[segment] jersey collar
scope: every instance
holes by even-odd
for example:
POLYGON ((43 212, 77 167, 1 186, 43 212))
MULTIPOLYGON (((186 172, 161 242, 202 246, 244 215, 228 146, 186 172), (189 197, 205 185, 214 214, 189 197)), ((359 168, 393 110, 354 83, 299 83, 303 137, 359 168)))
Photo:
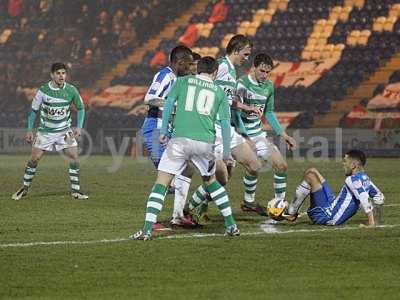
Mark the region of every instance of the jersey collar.
POLYGON ((64 84, 62 88, 56 88, 51 85, 51 81, 49 81, 48 85, 51 90, 57 90, 64 89, 66 85, 65 81, 64 84))
POLYGON ((231 61, 228 56, 225 56, 226 59, 230 67, 235 70, 235 67, 231 61))
POLYGON ((202 75, 197 74, 199 75, 195 75, 197 76, 195 77, 206 81, 213 82, 211 78, 210 78, 206 76, 202 75))
POLYGON ((249 81, 253 84, 258 86, 259 84, 257 81, 253 80, 253 79, 250 74, 246 75, 248 76, 249 81))

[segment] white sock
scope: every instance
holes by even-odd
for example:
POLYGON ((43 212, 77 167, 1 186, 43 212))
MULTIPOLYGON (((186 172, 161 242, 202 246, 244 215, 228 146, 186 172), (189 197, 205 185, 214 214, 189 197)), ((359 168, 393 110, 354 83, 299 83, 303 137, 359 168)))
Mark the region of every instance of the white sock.
POLYGON ((297 213, 304 201, 310 193, 311 187, 306 181, 302 181, 298 187, 296 189, 295 198, 291 204, 289 205, 288 212, 289 214, 293 214, 297 213))
POLYGON ((183 211, 186 201, 190 186, 191 180, 191 178, 186 177, 182 175, 179 175, 175 176, 175 191, 174 206, 172 218, 174 219, 176 218, 183 217, 184 215, 183 211))

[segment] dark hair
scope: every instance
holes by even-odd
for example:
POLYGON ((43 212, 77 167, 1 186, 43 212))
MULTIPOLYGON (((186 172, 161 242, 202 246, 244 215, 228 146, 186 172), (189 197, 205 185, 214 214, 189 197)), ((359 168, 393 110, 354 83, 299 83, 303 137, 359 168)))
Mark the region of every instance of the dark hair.
POLYGON ((356 160, 360 162, 362 166, 365 166, 367 158, 366 157, 365 153, 363 151, 355 149, 353 149, 346 152, 346 155, 352 159, 356 160))
POLYGON ((196 52, 192 52, 193 60, 194 61, 199 61, 201 59, 201 55, 200 54, 196 52))
POLYGON ((250 39, 247 37, 241 34, 239 34, 234 36, 230 39, 230 40, 226 48, 226 52, 228 55, 236 51, 239 51, 243 49, 247 46, 253 47, 253 45, 250 39))
POLYGON ((53 73, 61 69, 63 69, 67 70, 67 68, 65 64, 64 63, 56 62, 55 64, 54 62, 51 66, 51 73, 53 73))
POLYGON ((204 56, 206 57, 202 57, 198 62, 197 66, 197 70, 198 74, 203 73, 212 74, 218 69, 218 65, 217 61, 213 58, 209 56, 204 56))
POLYGON ((187 59, 191 58, 192 52, 189 48, 183 45, 179 45, 172 49, 172 50, 170 54, 170 61, 171 63, 175 63, 179 60, 183 59, 187 59))
POLYGON ((253 63, 254 67, 258 67, 259 65, 264 64, 271 67, 272 69, 273 65, 273 61, 269 55, 265 53, 258 53, 254 58, 253 63))

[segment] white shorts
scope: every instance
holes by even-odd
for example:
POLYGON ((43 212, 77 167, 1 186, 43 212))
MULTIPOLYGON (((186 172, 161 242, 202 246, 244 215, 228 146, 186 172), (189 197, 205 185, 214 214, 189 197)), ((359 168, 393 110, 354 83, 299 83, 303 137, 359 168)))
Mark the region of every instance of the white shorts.
POLYGON ((188 161, 191 161, 197 168, 202 176, 210 176, 215 174, 215 166, 214 145, 209 143, 194 140, 187 138, 172 138, 168 143, 167 147, 163 153, 158 168, 159 171, 163 171, 167 173, 177 175, 181 174, 186 167, 188 161))
POLYGON ((278 151, 279 153, 279 150, 277 146, 264 135, 263 135, 258 136, 249 138, 254 142, 256 150, 257 157, 261 158, 265 160, 269 160, 269 158, 273 152, 278 151))
MULTIPOLYGON (((215 128, 216 132, 215 148, 215 152, 214 152, 217 159, 220 160, 223 158, 223 146, 222 131, 220 126, 216 124, 215 128)), ((230 148, 233 149, 239 145, 244 143, 246 142, 245 138, 238 133, 237 133, 235 129, 232 125, 231 128, 231 139, 230 148)))
POLYGON ((35 139, 33 143, 33 147, 38 148, 42 150, 49 151, 53 151, 54 149, 57 151, 64 149, 78 146, 78 144, 71 129, 65 131, 52 133, 48 132, 42 132, 38 131, 36 135, 35 139))

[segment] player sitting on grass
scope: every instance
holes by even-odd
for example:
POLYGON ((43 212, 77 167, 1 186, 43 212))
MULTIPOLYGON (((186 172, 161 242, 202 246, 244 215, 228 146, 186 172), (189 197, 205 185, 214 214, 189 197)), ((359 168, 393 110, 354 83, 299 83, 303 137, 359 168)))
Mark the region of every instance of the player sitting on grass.
POLYGON ((179 78, 168 95, 164 108, 160 138, 160 142, 164 144, 167 142, 167 128, 174 105, 176 104, 176 115, 173 122, 174 130, 172 139, 168 142, 167 147, 162 156, 158 168, 158 176, 147 201, 144 227, 131 237, 136 240, 147 240, 151 238, 153 225, 162 209, 167 189, 174 176, 180 174, 187 167, 187 162, 191 161, 201 174, 203 181, 203 186, 217 206, 223 216, 227 235, 234 236, 239 235, 239 230, 234 220, 228 196, 225 189, 215 178, 215 168, 216 164, 213 150, 215 141, 215 123, 218 114, 221 126, 223 141, 223 159, 228 163, 232 160, 230 152, 230 124, 229 105, 222 89, 213 82, 216 75, 218 66, 216 60, 210 57, 205 57, 199 60, 197 68, 199 75, 191 75, 179 78))
POLYGON ((76 87, 66 82, 66 73, 67 69, 64 63, 54 63, 51 67, 51 81, 41 86, 35 96, 32 102, 32 108, 28 118, 28 131, 26 135, 26 141, 32 144, 31 160, 27 163, 23 179, 23 186, 17 192, 12 195, 12 199, 19 200, 26 195, 34 177, 38 163, 45 151, 52 151, 54 147, 56 151, 64 150, 64 152, 70 160, 69 171, 72 197, 76 199, 86 199, 89 197, 80 191, 78 152, 78 145, 76 139, 80 137, 85 117, 85 111, 83 102, 79 93, 76 87), (73 103, 77 110, 77 128, 71 131, 71 116, 70 107, 73 103), (37 114, 40 114, 40 124, 35 138, 34 139, 33 129, 37 114))
POLYGON ((327 182, 317 169, 311 168, 306 171, 303 180, 296 190, 295 199, 289 206, 287 219, 292 222, 297 218, 299 209, 309 194, 310 196, 310 206, 307 212, 308 216, 314 224, 325 225, 339 225, 344 223, 356 213, 360 206, 367 215, 368 219, 366 227, 374 227, 376 224, 376 216, 380 215, 384 200, 384 196, 369 178, 364 169, 366 162, 366 156, 361 150, 350 150, 345 155, 343 159, 343 166, 346 176, 345 183, 342 187, 338 196, 335 196, 327 182), (374 209, 368 198, 372 198, 377 207, 374 209), (373 212, 376 208, 375 217, 373 212))

